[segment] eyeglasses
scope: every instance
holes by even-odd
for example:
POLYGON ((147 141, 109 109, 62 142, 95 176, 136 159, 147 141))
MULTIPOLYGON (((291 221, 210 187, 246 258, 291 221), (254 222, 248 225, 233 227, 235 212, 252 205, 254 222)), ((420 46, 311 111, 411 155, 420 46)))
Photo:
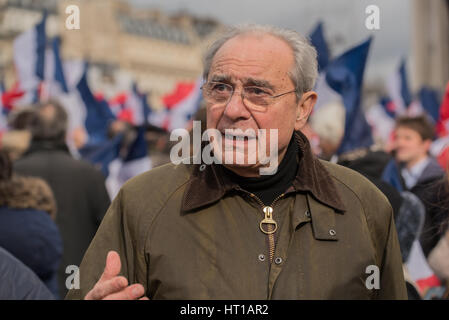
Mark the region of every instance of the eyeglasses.
MULTIPOLYGON (((275 99, 290 93, 296 92, 297 90, 290 91, 273 96, 262 88, 253 86, 243 87, 241 94, 242 102, 248 107, 255 109, 264 109, 273 103, 275 99)), ((233 86, 225 83, 217 82, 209 82, 200 87, 203 91, 203 96, 207 103, 208 102, 217 105, 227 105, 233 96, 234 90, 233 86)))

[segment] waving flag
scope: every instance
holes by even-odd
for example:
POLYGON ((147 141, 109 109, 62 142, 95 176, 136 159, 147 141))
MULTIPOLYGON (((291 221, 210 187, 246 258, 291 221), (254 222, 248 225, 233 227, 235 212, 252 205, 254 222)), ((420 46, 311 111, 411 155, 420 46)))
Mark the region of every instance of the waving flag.
POLYGON ((380 104, 388 117, 392 118, 390 119, 395 119, 397 115, 396 113, 397 111, 393 102, 389 97, 388 97, 385 96, 380 98, 380 104))
POLYGON ((107 139, 107 133, 110 121, 115 120, 114 114, 112 113, 108 104, 104 99, 100 100, 97 100, 89 88, 87 80, 87 72, 88 68, 86 63, 84 72, 77 86, 78 92, 81 98, 81 107, 85 108, 86 112, 85 127, 89 137, 88 144, 95 144, 103 142, 107 139))
POLYGON ((46 42, 46 29, 45 27, 47 15, 45 12, 41 21, 34 28, 23 33, 16 38, 13 45, 14 55, 14 61, 20 88, 26 93, 20 100, 19 104, 23 105, 37 102, 39 98, 39 87, 44 77, 44 69, 46 42))
POLYGON ((445 91, 444 95, 439 111, 439 118, 437 124, 436 130, 439 137, 441 137, 449 135, 449 83, 448 81, 445 91))
POLYGON ((185 128, 195 112, 199 109, 202 96, 201 89, 202 79, 198 79, 197 81, 190 83, 177 83, 175 91, 163 97, 163 101, 168 110, 168 114, 165 122, 166 129, 170 131, 179 128, 185 128))
POLYGON ((361 92, 365 67, 366 62, 372 38, 370 38, 361 44, 352 48, 330 62, 325 71, 325 81, 327 86, 340 96, 346 109, 345 130, 344 136, 337 153, 339 154, 362 147, 369 147, 373 142, 371 134, 371 129, 367 122, 361 109, 361 92))
POLYGON ((78 90, 77 86, 81 79, 86 67, 84 61, 62 61, 60 51, 61 39, 56 37, 51 40, 51 47, 47 48, 45 54, 45 59, 44 80, 41 86, 41 101, 45 101, 49 99, 54 99, 60 102, 68 114, 68 129, 69 133, 76 129, 85 128, 86 109, 78 90))
POLYGON ((7 116, 9 112, 9 109, 5 107, 4 100, 4 96, 5 88, 2 80, 0 83, 0 132, 1 132, 7 129, 7 116))
POLYGON ((150 125, 151 126, 153 126, 162 130, 167 130, 169 121, 169 113, 168 109, 166 107, 155 110, 151 108, 149 109, 150 111, 147 118, 150 125))
POLYGON ((148 124, 148 117, 150 113, 150 107, 147 102, 147 95, 140 93, 137 88, 137 84, 133 82, 132 90, 128 97, 126 106, 132 111, 132 123, 137 126, 142 126, 148 124))
POLYGON ((147 102, 147 95, 140 93, 137 88, 137 84, 134 82, 132 86, 132 89, 130 93, 124 92, 120 93, 110 100, 109 99, 109 104, 112 111, 117 118, 117 119, 125 121, 131 124, 136 126, 140 126, 148 124, 149 115, 151 111, 149 106, 147 102))
POLYGON ((326 41, 324 36, 323 27, 323 23, 319 22, 315 28, 309 36, 312 45, 316 48, 317 52, 318 67, 319 71, 324 70, 329 62, 330 55, 329 54, 329 49, 326 41))
POLYGON ((385 143, 387 143, 391 140, 391 136, 394 129, 395 123, 395 115, 392 111, 391 104, 392 106, 391 100, 385 97, 382 97, 377 104, 373 106, 368 109, 365 115, 367 121, 371 127, 374 136, 380 139, 385 143))
POLYGON ((45 91, 44 95, 48 97, 53 97, 58 98, 60 95, 69 93, 69 89, 66 80, 65 73, 63 68, 63 64, 60 55, 60 43, 61 41, 59 37, 56 37, 51 40, 51 48, 47 49, 46 52, 45 58, 44 87, 43 91, 45 91))
MULTIPOLYGON (((67 112, 69 121, 68 126, 69 132, 75 129, 85 128, 85 123, 87 111, 84 103, 77 86, 81 80, 86 70, 86 66, 84 62, 79 60, 70 60, 62 62, 62 67, 59 71, 55 71, 60 67, 52 69, 49 66, 47 74, 53 75, 46 82, 48 97, 50 98, 54 98, 60 102, 67 112), (50 72, 50 70, 54 70, 54 72, 50 72), (62 78, 58 80, 59 76, 62 78)), ((54 57, 54 64, 55 66, 59 65, 58 59, 56 54, 54 57)))
POLYGON ((428 288, 433 287, 437 287, 441 285, 440 281, 428 264, 427 260, 424 254, 421 246, 419 240, 414 240, 409 257, 406 262, 406 266, 409 272, 411 278, 417 285, 420 290, 421 294, 425 293, 428 288))
POLYGON ((127 116, 123 116, 126 108, 126 102, 128 98, 128 94, 125 92, 121 92, 114 97, 108 101, 108 103, 113 113, 117 118, 125 121, 132 122, 132 115, 127 116))
POLYGON ((404 190, 398 165, 394 159, 391 159, 386 166, 382 174, 382 180, 388 183, 394 187, 400 192, 404 191, 404 190))
POLYGON ((84 160, 88 161, 95 165, 97 168, 101 170, 105 177, 109 176, 110 165, 113 161, 119 157, 120 148, 123 140, 123 134, 119 134, 111 140, 104 141, 96 145, 88 145, 79 150, 81 156, 84 160))
POLYGON ((439 163, 445 170, 449 170, 449 81, 444 94, 443 100, 440 105, 438 115, 439 115, 438 119, 436 123, 436 128, 437 138, 432 144, 430 150, 431 155, 437 158, 439 163))
POLYGON ((111 199, 115 197, 123 184, 131 178, 151 169, 152 166, 151 161, 148 155, 148 146, 145 137, 145 127, 142 126, 137 129, 137 134, 133 144, 129 147, 128 153, 124 159, 117 157, 109 164, 109 174, 106 180, 106 186, 111 199))
POLYGON ((315 90, 319 93, 317 101, 314 108, 312 112, 314 112, 324 106, 334 102, 341 102, 342 104, 341 98, 334 90, 329 87, 326 81, 325 76, 325 68, 328 66, 330 58, 330 52, 325 38, 323 28, 323 23, 319 22, 315 28, 309 36, 311 44, 316 48, 317 52, 318 65, 319 75, 316 82, 315 86, 315 90))
POLYGON ((431 88, 425 86, 423 87, 422 87, 418 93, 418 97, 423 111, 427 114, 434 123, 438 123, 437 122, 439 118, 439 112, 440 104, 439 100, 438 93, 437 91, 431 88))
POLYGON ((20 89, 18 83, 15 83, 12 88, 9 89, 11 90, 6 91, 4 86, 2 82, 1 87, 1 92, 2 90, 1 99, 1 103, 3 111, 5 114, 10 112, 17 105, 19 105, 18 101, 21 100, 25 93, 24 91, 20 89))
POLYGON ((399 67, 387 80, 387 86, 388 92, 395 106, 395 111, 397 115, 401 115, 406 113, 407 109, 410 105, 412 101, 412 96, 409 88, 406 67, 406 62, 405 58, 402 58, 399 67))

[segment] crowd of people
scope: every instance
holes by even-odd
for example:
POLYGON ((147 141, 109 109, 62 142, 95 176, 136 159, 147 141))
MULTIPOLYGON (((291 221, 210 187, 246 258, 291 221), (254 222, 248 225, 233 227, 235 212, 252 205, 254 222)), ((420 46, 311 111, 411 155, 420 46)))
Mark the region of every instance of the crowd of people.
MULTIPOLYGON (((0 160, 0 247, 9 252, 1 253, 6 257, 1 259, 2 268, 15 271, 3 273, 1 282, 0 299, 33 299, 64 298, 68 291, 67 278, 71 273, 69 266, 78 267, 112 200, 105 182, 106 177, 100 166, 82 157, 81 153, 90 154, 91 150, 99 147, 87 145, 84 131, 68 132, 68 114, 62 105, 56 100, 50 100, 28 107, 16 108, 8 117, 8 130, 1 135, 0 160), (13 267, 20 263, 24 264, 19 267, 13 267), (32 277, 32 281, 25 280, 32 277)), ((161 129, 149 127, 147 133, 149 147, 154 145, 154 164, 161 165, 168 161, 167 145, 168 135, 161 129)), ((110 141, 119 135, 123 135, 118 154, 126 154, 135 137, 136 129, 126 122, 119 120, 109 123, 108 133, 110 141)))
MULTIPOLYGON (((430 154, 431 143, 435 138, 435 127, 426 115, 398 117, 395 124, 392 150, 388 152, 375 146, 350 152, 339 157, 337 162, 360 173, 366 177, 380 189, 388 199, 393 209, 396 227, 398 234, 406 279, 410 285, 409 296, 423 298, 435 291, 430 289, 436 287, 445 287, 448 279, 448 255, 447 246, 449 238, 448 225, 449 219, 449 182, 446 171, 430 154), (421 261, 415 264, 417 257, 422 257, 421 261), (424 274, 421 269, 426 269, 430 273, 424 274), (412 269, 413 273, 412 278, 408 269, 412 269), (393 178, 390 173, 397 174, 393 178)), ((445 293, 447 299, 447 289, 441 289, 445 293)))

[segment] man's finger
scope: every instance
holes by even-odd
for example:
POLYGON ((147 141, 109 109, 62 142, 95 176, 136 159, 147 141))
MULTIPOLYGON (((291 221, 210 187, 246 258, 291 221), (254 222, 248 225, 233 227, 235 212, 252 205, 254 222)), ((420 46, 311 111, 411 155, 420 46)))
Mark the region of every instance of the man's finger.
POLYGON ((89 291, 85 298, 87 300, 100 300, 108 295, 124 290, 128 285, 128 280, 124 277, 117 277, 101 282, 99 281, 90 292, 89 291))
POLYGON ((111 279, 117 276, 120 272, 121 268, 121 264, 120 257, 118 253, 114 251, 109 251, 106 260, 106 265, 103 273, 99 281, 101 282, 107 280, 111 279))
POLYGON ((144 287, 140 284, 134 284, 130 286, 119 292, 109 295, 104 298, 104 300, 136 300, 142 297, 145 293, 144 287))

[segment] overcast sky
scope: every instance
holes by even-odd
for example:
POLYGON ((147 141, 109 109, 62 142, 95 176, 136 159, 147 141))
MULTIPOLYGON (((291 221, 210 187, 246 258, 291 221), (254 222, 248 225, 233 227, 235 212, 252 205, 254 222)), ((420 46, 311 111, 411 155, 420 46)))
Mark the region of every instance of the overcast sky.
POLYGON ((250 22, 292 28, 306 35, 311 31, 318 21, 324 21, 325 35, 330 43, 332 55, 337 55, 346 49, 365 40, 370 34, 375 35, 367 65, 366 76, 368 80, 384 79, 397 67, 402 56, 410 58, 410 28, 411 24, 410 1, 406 0, 316 0, 312 1, 288 0, 224 0, 128 0, 136 6, 159 9, 167 13, 186 11, 192 14, 203 17, 212 17, 225 24, 233 24, 250 22), (380 30, 371 31, 366 29, 365 24, 366 17, 365 8, 372 3, 380 8, 380 30))

